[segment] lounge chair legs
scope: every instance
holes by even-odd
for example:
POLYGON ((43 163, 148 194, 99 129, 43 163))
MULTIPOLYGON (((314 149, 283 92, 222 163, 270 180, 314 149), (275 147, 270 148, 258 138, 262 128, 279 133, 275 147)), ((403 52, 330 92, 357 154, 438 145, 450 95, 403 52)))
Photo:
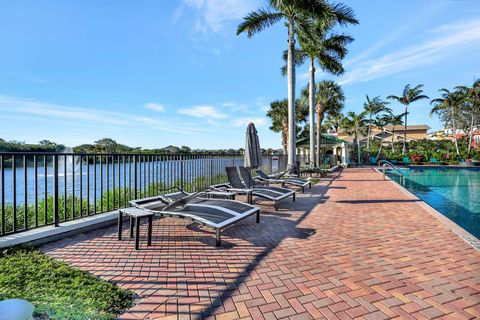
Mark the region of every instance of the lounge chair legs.
POLYGON ((123 219, 123 213, 120 209, 118 215, 118 239, 119 241, 122 240, 122 235, 123 219))
POLYGON ((139 250, 139 244, 140 226, 140 219, 137 217, 135 220, 135 249, 138 250, 139 250))
POLYGON ((274 204, 275 210, 276 211, 278 211, 278 201, 275 201, 275 206, 274 204))
POLYGON ((260 210, 258 210, 256 216, 256 223, 259 223, 260 221, 260 210))
POLYGON ((131 216, 129 217, 130 227, 130 238, 133 238, 133 229, 134 231, 133 217, 131 216))
POLYGON ((216 229, 216 247, 219 247, 221 244, 221 236, 220 229, 216 229))
POLYGON ((153 214, 152 216, 148 216, 148 225, 147 242, 147 246, 151 246, 152 239, 152 235, 153 219, 153 214))
POLYGON ((302 188, 302 193, 304 193, 304 187, 302 185, 301 190, 302 188))
POLYGON ((296 194, 294 192, 292 198, 293 196, 293 202, 295 202, 296 198, 296 194))

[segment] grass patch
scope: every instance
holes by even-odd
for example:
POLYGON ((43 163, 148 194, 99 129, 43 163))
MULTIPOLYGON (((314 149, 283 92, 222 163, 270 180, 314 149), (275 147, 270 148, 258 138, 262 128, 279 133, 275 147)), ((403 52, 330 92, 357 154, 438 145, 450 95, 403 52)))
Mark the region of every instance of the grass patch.
POLYGON ((99 319, 97 320, 112 319, 124 310, 132 306, 133 302, 133 292, 121 288, 110 282, 98 278, 84 271, 74 268, 66 263, 55 260, 33 248, 25 247, 9 248, 0 253, 0 300, 12 298, 21 298, 29 301, 35 305, 35 316, 44 319, 99 319))

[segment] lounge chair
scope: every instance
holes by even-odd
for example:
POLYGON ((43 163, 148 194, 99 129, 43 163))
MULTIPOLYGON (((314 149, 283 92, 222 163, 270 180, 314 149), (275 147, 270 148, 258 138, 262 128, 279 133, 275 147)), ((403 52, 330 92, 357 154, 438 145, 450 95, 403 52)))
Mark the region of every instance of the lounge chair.
MULTIPOLYGON (((310 190, 311 188, 311 179, 289 178, 281 179, 275 178, 272 176, 270 176, 265 173, 260 169, 261 170, 255 170, 258 175, 258 176, 252 178, 260 182, 273 183, 278 183, 282 185, 282 187, 286 184, 288 184, 296 186, 301 187, 303 193, 306 186, 308 186, 310 190)), ((242 170, 242 166, 240 169, 242 170)))
POLYGON ((431 165, 432 164, 435 165, 440 164, 436 158, 435 157, 431 157, 429 161, 431 165))
POLYGON ((295 191, 289 189, 277 187, 267 186, 259 186, 257 187, 252 184, 248 184, 248 181, 244 183, 241 179, 236 167, 226 167, 227 176, 228 176, 229 183, 220 184, 211 186, 213 190, 228 190, 247 195, 248 202, 251 204, 252 202, 252 196, 257 196, 274 202, 276 212, 278 209, 278 202, 283 199, 292 196, 294 202, 295 200, 295 191))
POLYGON ((216 230, 216 246, 220 246, 221 242, 221 231, 226 228, 251 215, 256 214, 256 222, 260 223, 260 208, 239 201, 219 199, 207 199, 201 197, 202 193, 194 194, 189 194, 182 191, 174 193, 135 200, 131 200, 130 204, 135 207, 152 212, 159 217, 167 217, 187 219, 216 230))
POLYGON ((411 164, 411 163, 409 158, 405 156, 402 160, 403 164, 407 164, 405 165, 411 164))

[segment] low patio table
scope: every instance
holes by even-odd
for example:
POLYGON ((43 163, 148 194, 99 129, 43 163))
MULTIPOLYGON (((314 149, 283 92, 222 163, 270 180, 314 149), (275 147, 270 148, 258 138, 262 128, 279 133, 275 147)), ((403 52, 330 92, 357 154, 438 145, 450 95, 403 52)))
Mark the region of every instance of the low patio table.
POLYGON ((130 238, 134 237, 133 236, 133 230, 135 225, 135 249, 139 251, 140 222, 142 218, 148 218, 147 242, 147 246, 151 246, 152 230, 153 219, 154 213, 144 210, 136 208, 131 207, 129 208, 120 209, 118 215, 118 240, 122 240, 123 215, 129 216, 130 222, 130 238))

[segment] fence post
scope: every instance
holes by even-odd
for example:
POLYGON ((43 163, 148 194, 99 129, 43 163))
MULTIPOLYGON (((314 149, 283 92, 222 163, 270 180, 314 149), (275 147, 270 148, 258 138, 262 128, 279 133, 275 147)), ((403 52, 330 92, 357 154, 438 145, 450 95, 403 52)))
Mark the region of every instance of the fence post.
POLYGON ((180 188, 182 192, 184 189, 184 179, 183 174, 184 176, 183 159, 183 155, 180 155, 180 188))
POLYGON ((137 181, 137 156, 135 155, 133 155, 134 174, 134 196, 136 200, 138 198, 137 181))
MULTIPOLYGON (((58 192, 58 156, 56 153, 53 157, 53 212, 54 226, 57 227, 59 226, 59 221, 58 192)), ((66 195, 64 195, 65 199, 66 202, 66 195)))

